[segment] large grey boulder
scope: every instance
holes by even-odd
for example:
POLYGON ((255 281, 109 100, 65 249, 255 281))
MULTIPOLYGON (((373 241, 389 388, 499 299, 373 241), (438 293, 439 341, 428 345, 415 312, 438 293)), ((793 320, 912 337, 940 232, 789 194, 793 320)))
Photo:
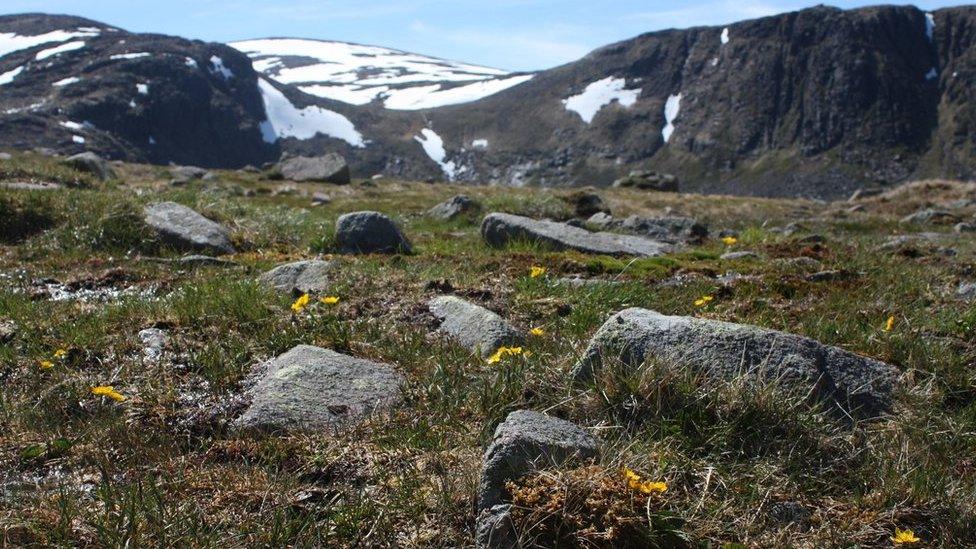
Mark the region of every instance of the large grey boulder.
POLYGON ((482 547, 511 547, 516 542, 508 515, 506 482, 517 479, 536 470, 560 466, 568 462, 596 458, 599 454, 599 441, 574 423, 532 411, 522 410, 513 412, 497 427, 493 439, 485 453, 478 498, 477 546, 482 547))
POLYGON ((93 152, 85 152, 68 157, 62 163, 77 170, 89 173, 93 175, 100 180, 104 181, 117 178, 116 174, 108 162, 93 152))
POLYGON ((540 243, 557 250, 571 249, 587 253, 623 256, 659 256, 673 251, 672 245, 643 237, 603 232, 592 232, 563 223, 546 220, 537 220, 515 215, 500 213, 492 213, 485 217, 481 229, 482 236, 489 245, 499 247, 504 246, 510 242, 522 240, 540 243))
POLYGON ((336 240, 342 253, 412 253, 412 247, 397 225, 388 216, 372 211, 363 211, 344 214, 338 218, 336 224, 336 240))
POLYGON ((300 182, 314 181, 338 184, 350 184, 350 171, 346 160, 340 155, 336 153, 328 153, 322 156, 310 157, 298 156, 284 158, 277 167, 284 179, 300 182))
POLYGON ((224 227, 187 207, 173 202, 161 202, 147 205, 144 209, 144 220, 147 225, 156 231, 163 240, 169 244, 180 249, 187 250, 228 254, 237 252, 230 242, 229 234, 224 227))
POLYGON ((491 356, 499 347, 517 345, 522 341, 522 336, 509 322, 494 312, 454 296, 441 296, 431 300, 428 305, 432 314, 442 321, 439 331, 458 341, 464 347, 474 352, 478 352, 484 357, 491 356))
POLYGON ((464 215, 477 213, 481 209, 481 205, 476 201, 465 195, 457 195, 435 206, 428 211, 427 215, 434 218, 447 221, 455 219, 460 216, 464 215))
POLYGON ((348 356, 326 349, 305 345, 299 345, 270 362, 262 377, 248 392, 250 403, 236 423, 238 428, 270 431, 281 430, 319 430, 345 427, 371 413, 391 407, 400 401, 404 378, 390 366, 348 356))
POLYGON ((758 327, 690 317, 668 316, 646 309, 630 308, 613 315, 597 332, 572 374, 577 381, 588 381, 604 362, 617 361, 634 368, 650 360, 664 366, 687 367, 709 376, 729 378, 744 374, 768 380, 780 380, 838 408, 855 417, 875 417, 889 410, 896 373, 890 365, 800 336, 758 327))
POLYGON ((259 282, 280 292, 301 294, 310 293, 324 293, 331 287, 331 276, 337 268, 337 263, 333 261, 311 260, 306 260, 281 265, 259 276, 259 282))

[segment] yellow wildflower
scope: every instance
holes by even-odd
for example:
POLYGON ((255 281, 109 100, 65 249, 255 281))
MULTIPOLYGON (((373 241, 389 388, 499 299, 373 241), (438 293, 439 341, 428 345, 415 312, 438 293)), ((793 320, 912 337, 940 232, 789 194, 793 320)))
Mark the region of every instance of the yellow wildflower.
POLYGON ((885 324, 884 331, 887 332, 891 332, 893 329, 895 322, 895 316, 891 315, 887 320, 885 324))
POLYGON ((496 350, 496 351, 492 356, 487 359, 488 364, 494 364, 498 363, 506 356, 511 356, 522 355, 523 351, 522 347, 507 347, 503 346, 496 350))
POLYGON ((105 396, 119 402, 126 400, 126 397, 114 390, 114 386, 99 386, 91 388, 91 393, 98 396, 105 396))
POLYGON ((534 336, 535 336, 539 337, 544 335, 545 334, 545 330, 541 327, 538 327, 531 329, 529 333, 534 336))
POLYGON ((337 304, 340 300, 341 299, 337 296, 327 296, 320 299, 321 302, 327 305, 333 305, 337 304))
POLYGON ((695 301, 694 305, 698 307, 702 307, 714 300, 714 297, 710 295, 705 295, 695 301))
POLYGON ((725 245, 730 246, 735 244, 739 241, 736 237, 732 236, 727 236, 722 238, 722 241, 725 245))
POLYGON ((54 358, 58 359, 62 359, 66 357, 67 355, 67 350, 62 348, 57 350, 53 353, 54 358))
POLYGON ((537 278, 545 274, 547 270, 545 267, 537 266, 532 266, 530 272, 530 278, 537 278))
POLYGON ((623 473, 629 488, 647 495, 654 493, 662 493, 666 492, 668 488, 666 482, 650 481, 645 481, 636 473, 632 470, 625 467, 623 473))
POLYGON ((37 362, 39 362, 39 366, 42 370, 46 370, 50 369, 54 367, 54 363, 48 360, 41 360, 37 362))
POLYGON ((299 313, 307 307, 310 301, 310 297, 307 293, 299 297, 295 301, 291 306, 291 310, 295 313, 299 313))
POLYGON ((914 544, 922 541, 914 533, 912 530, 903 530, 896 528, 895 531, 895 535, 891 539, 896 545, 909 544, 914 544))

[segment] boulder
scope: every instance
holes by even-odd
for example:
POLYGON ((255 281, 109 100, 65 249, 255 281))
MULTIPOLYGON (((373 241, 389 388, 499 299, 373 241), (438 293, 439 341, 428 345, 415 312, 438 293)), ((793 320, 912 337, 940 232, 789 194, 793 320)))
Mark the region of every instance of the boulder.
POLYGON ((901 223, 911 223, 922 224, 926 223, 941 224, 950 224, 959 222, 960 220, 957 216, 947 211, 931 209, 924 209, 904 217, 901 219, 901 223))
POLYGON ((615 180, 612 186, 626 188, 631 187, 644 190, 650 190, 662 192, 678 192, 678 180, 674 175, 668 174, 662 174, 651 171, 632 171, 628 176, 615 180))
POLYGON ((491 356, 499 347, 518 345, 522 340, 521 334, 506 320, 494 312, 454 296, 441 296, 431 300, 428 304, 430 312, 441 321, 439 332, 446 334, 471 351, 480 353, 482 357, 491 356))
POLYGON ((590 232, 584 229, 548 220, 538 220, 510 214, 492 213, 485 217, 481 227, 482 236, 489 245, 499 247, 504 246, 510 242, 522 240, 539 243, 557 250, 569 249, 587 253, 621 256, 643 256, 650 257, 662 255, 673 251, 672 245, 643 237, 605 232, 590 232))
POLYGON ((889 411, 896 373, 894 368, 884 363, 800 336, 759 327, 690 317, 668 316, 646 309, 630 308, 613 315, 597 332, 571 375, 580 383, 589 380, 605 361, 619 360, 626 365, 637 367, 650 360, 666 366, 686 367, 716 378, 731 378, 742 374, 781 381, 842 410, 855 417, 874 417, 889 411))
POLYGON ((297 156, 283 158, 277 168, 285 179, 299 182, 325 182, 337 184, 349 184, 351 180, 349 167, 345 159, 337 153, 329 153, 321 156, 311 157, 297 156))
POLYGON ((342 253, 412 253, 411 245, 399 228, 388 216, 372 211, 363 211, 345 214, 339 217, 336 223, 336 240, 342 253))
POLYGON ((238 428, 270 431, 285 430, 312 431, 345 427, 371 413, 391 407, 400 401, 404 378, 390 366, 348 356, 326 349, 305 345, 299 345, 270 362, 260 379, 247 393, 250 403, 235 423, 238 428))
POLYGON ((204 179, 210 172, 202 168, 191 166, 175 166, 170 168, 170 172, 172 179, 171 183, 175 185, 185 184, 191 181, 204 179))
POLYGON ((428 210, 427 215, 440 220, 449 221, 463 215, 471 215, 475 214, 481 210, 481 204, 465 195, 457 195, 439 204, 428 210))
POLYGON ((74 155, 64 160, 63 164, 79 171, 90 173, 100 180, 104 181, 117 178, 116 174, 108 162, 93 152, 86 152, 74 155))
POLYGON ((580 218, 589 218, 599 213, 610 214, 610 210, 599 195, 594 192, 586 190, 579 190, 561 198, 572 207, 575 215, 580 218))
POLYGON ((147 205, 144 209, 144 220, 147 225, 156 231, 163 241, 179 249, 226 254, 237 252, 230 242, 229 234, 224 227, 187 207, 173 202, 161 202, 147 205))
POLYGON ((560 466, 569 462, 596 458, 599 454, 599 441, 574 423, 532 411, 521 410, 513 412, 497 427, 493 439, 485 453, 478 498, 477 546, 482 547, 513 547, 515 540, 508 513, 506 482, 517 479, 536 470, 560 466))
POLYGON ((314 293, 325 293, 331 286, 331 276, 337 268, 337 263, 333 261, 311 260, 305 260, 281 265, 259 276, 259 282, 280 292, 296 294, 314 293))

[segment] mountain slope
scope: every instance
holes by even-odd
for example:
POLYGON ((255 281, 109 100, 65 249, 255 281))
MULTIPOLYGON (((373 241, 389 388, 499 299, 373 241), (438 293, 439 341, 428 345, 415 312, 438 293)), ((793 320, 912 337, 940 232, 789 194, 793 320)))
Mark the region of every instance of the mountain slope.
POLYGON ((240 166, 277 158, 277 147, 262 139, 260 124, 266 119, 257 85, 257 76, 247 58, 228 46, 159 35, 135 34, 82 18, 34 14, 0 17, 0 146, 13 148, 50 147, 66 153, 92 149, 113 158, 163 163, 172 162, 210 166, 240 166))

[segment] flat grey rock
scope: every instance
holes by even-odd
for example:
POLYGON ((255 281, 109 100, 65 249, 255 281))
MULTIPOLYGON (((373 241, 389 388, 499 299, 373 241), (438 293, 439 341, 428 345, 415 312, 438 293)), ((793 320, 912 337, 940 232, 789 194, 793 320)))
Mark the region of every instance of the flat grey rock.
POLYGON ((431 208, 427 213, 428 216, 438 219, 448 221, 455 219, 463 215, 474 214, 480 211, 481 205, 476 201, 465 195, 457 195, 431 208))
POLYGON ((956 292, 956 297, 963 300, 971 301, 976 300, 976 283, 961 283, 956 292))
POLYGON ((400 229, 388 216, 372 211, 362 211, 344 214, 337 219, 336 226, 336 240, 342 253, 411 253, 413 248, 400 229))
POLYGON ((760 257, 756 252, 750 251, 735 251, 725 253, 720 256, 720 260, 732 260, 751 259, 755 259, 760 257))
POLYGON ((709 230, 707 226, 690 217, 675 216, 647 217, 633 215, 613 223, 608 227, 633 234, 667 242, 676 243, 692 241, 701 241, 709 236, 709 230))
POLYGON ((144 209, 144 219, 147 225, 156 231, 165 242, 179 249, 194 251, 228 254, 237 252, 230 242, 229 234, 224 227, 187 207, 173 202, 161 202, 147 205, 144 209))
POLYGON ((324 155, 313 157, 298 156, 286 158, 281 161, 278 168, 284 178, 291 181, 302 182, 312 181, 339 184, 349 184, 351 180, 349 167, 345 159, 337 153, 328 153, 324 155))
POLYGON ((957 216, 947 211, 931 209, 924 209, 904 217, 901 219, 901 223, 913 223, 922 224, 926 223, 947 224, 960 222, 960 220, 957 216))
POLYGON ((911 244, 929 244, 934 245, 943 244, 954 239, 958 235, 944 233, 926 232, 921 233, 897 235, 888 238, 878 249, 881 250, 894 250, 903 246, 911 244))
POLYGON ((464 347, 485 357, 491 356, 499 347, 518 345, 523 339, 521 334, 506 320, 497 314, 483 307, 476 305, 454 296, 441 296, 431 300, 428 305, 432 314, 442 321, 438 331, 458 341, 464 347))
POLYGON ((510 413, 496 429, 493 439, 485 453, 478 497, 478 512, 507 503, 508 496, 505 483, 519 478, 530 472, 558 466, 572 460, 583 460, 596 457, 599 453, 599 441, 581 428, 571 422, 532 411, 521 410, 510 413))
POLYGON ((331 286, 331 278, 337 267, 337 263, 333 261, 311 260, 305 260, 281 265, 259 276, 259 282, 281 292, 302 294, 307 293, 325 293, 331 286))
POLYGON ((572 374, 577 381, 588 381, 605 361, 618 361, 635 368, 650 360, 669 366, 686 367, 711 376, 728 379, 740 375, 758 376, 766 380, 778 379, 856 417, 874 417, 889 411, 896 372, 890 365, 800 336, 758 327, 690 317, 668 316, 646 309, 630 308, 613 315, 597 332, 572 374))
POLYGON ((321 348, 305 345, 299 345, 273 360, 261 378, 248 392, 251 403, 235 423, 238 428, 271 431, 284 430, 317 431, 344 427, 376 411, 387 409, 400 401, 404 378, 388 365, 352 357, 321 348))
POLYGON ((100 180, 104 181, 116 178, 116 174, 108 162, 93 152, 84 152, 67 158, 62 163, 77 170, 89 173, 93 175, 100 180))
POLYGON ((637 236, 616 234, 607 232, 590 232, 584 229, 548 220, 537 220, 515 215, 500 213, 492 213, 485 217, 481 229, 482 236, 489 245, 499 247, 504 246, 513 241, 530 241, 545 245, 557 250, 574 250, 586 253, 620 256, 641 256, 648 257, 659 256, 673 251, 673 246, 666 243, 637 236))
POLYGON ((48 182, 0 182, 0 188, 12 190, 43 191, 49 191, 58 190, 63 188, 60 184, 48 182))
POLYGON ((193 166, 175 166, 170 168, 170 173, 174 183, 184 183, 195 180, 203 180, 210 172, 205 169, 193 166))

